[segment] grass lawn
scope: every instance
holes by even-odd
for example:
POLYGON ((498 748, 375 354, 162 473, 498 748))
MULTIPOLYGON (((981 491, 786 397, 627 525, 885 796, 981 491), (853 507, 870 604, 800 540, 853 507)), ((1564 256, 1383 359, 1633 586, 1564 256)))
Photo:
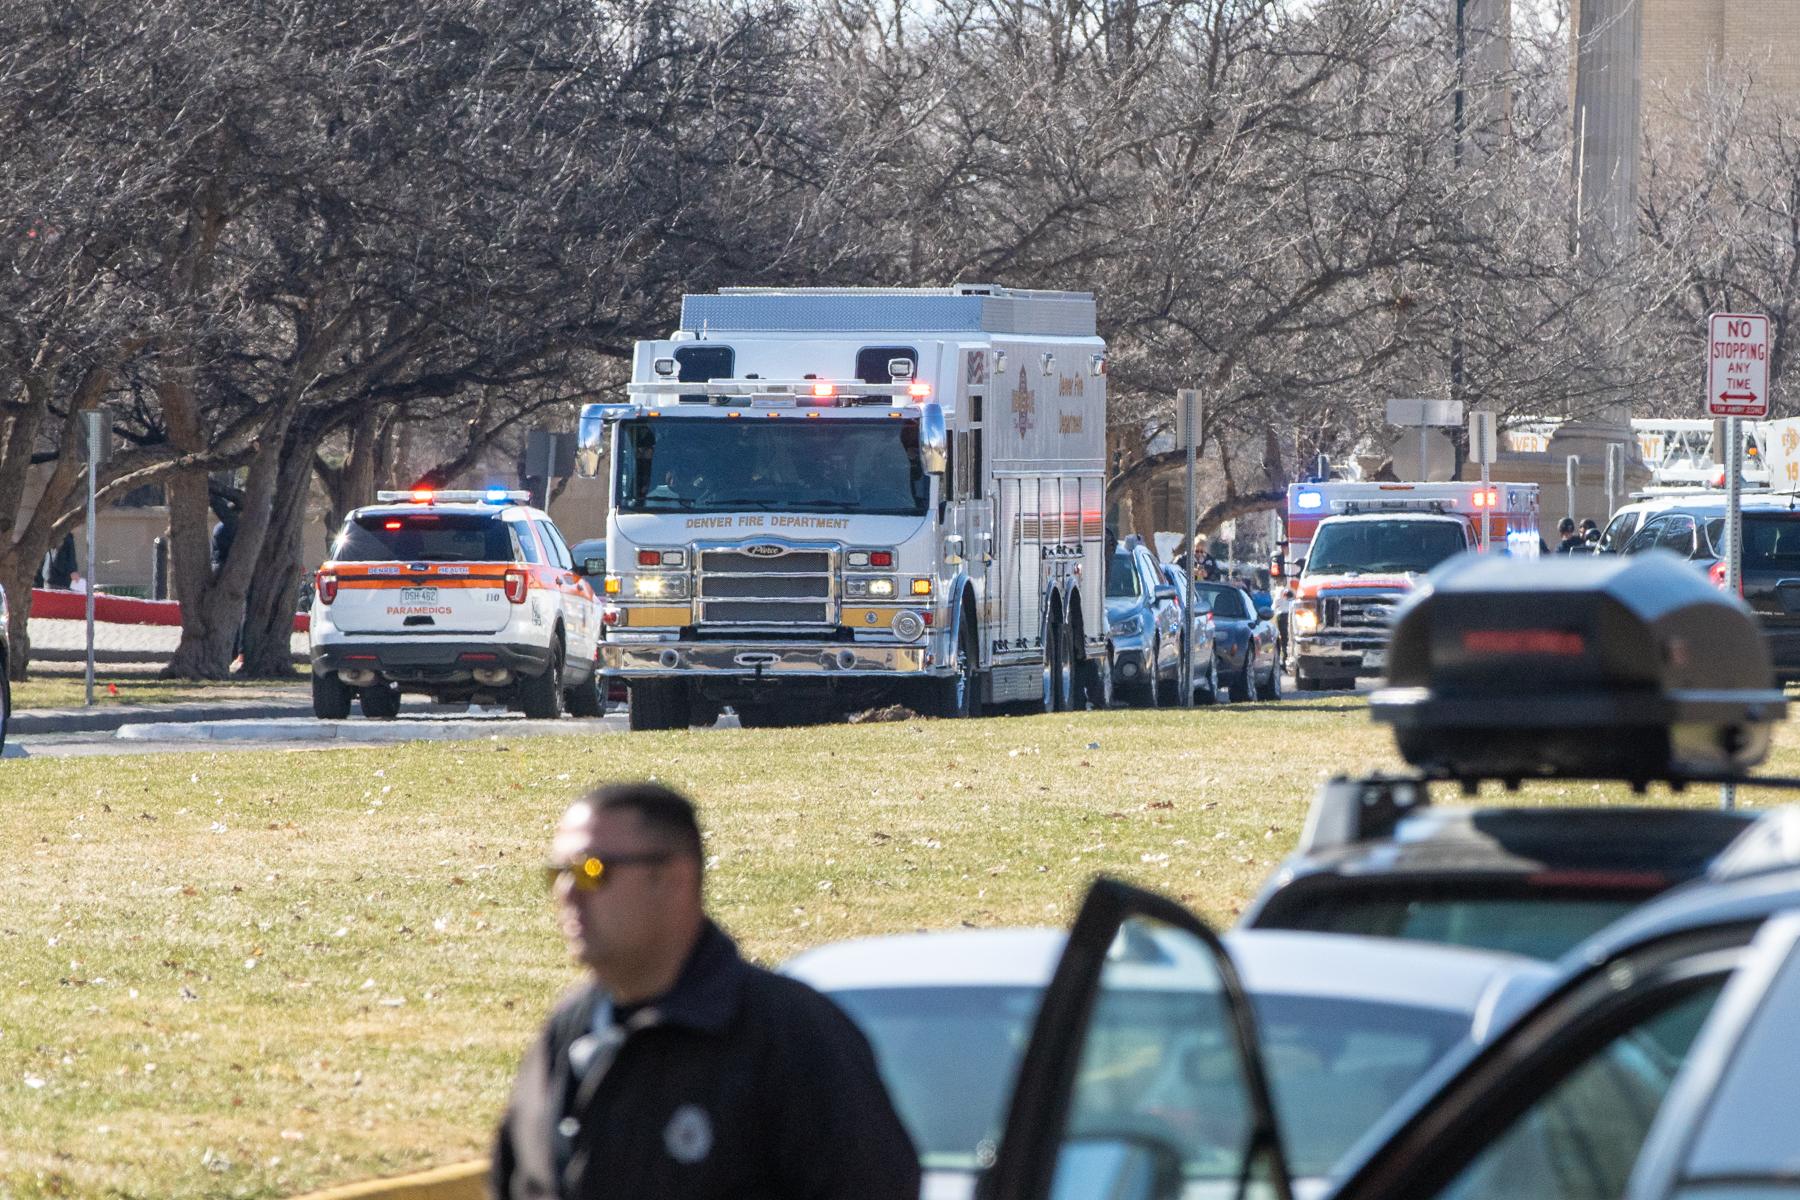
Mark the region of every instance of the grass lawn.
MULTIPOLYGON (((709 831, 711 908, 756 959, 772 963, 805 946, 862 933, 1065 921, 1094 872, 1121 874, 1176 895, 1216 922, 1227 922, 1296 839, 1314 784, 1327 773, 1397 765, 1358 700, 1329 698, 1299 705, 803 729, 567 737, 310 751, 20 760, 0 768, 0 832, 14 865, 0 901, 0 1196, 272 1196, 480 1155, 525 1041, 570 973, 537 874, 551 822, 574 792, 599 778, 655 775, 696 795, 709 831)), ((1618 791, 1543 784, 1524 803, 1623 798, 1618 791)), ((1800 740, 1789 727, 1772 770, 1800 775, 1800 740)), ((1699 789, 1682 803, 1716 804, 1716 790, 1699 789)))
MULTIPOLYGON (((201 703, 223 699, 246 700, 268 696, 301 697, 306 694, 306 677, 298 674, 290 684, 264 680, 231 680, 212 682, 165 680, 142 674, 108 674, 103 665, 96 672, 95 706, 189 703, 201 703), (108 691, 109 682, 116 690, 116 695, 108 691)), ((31 680, 12 684, 12 697, 15 710, 82 707, 85 699, 85 676, 81 674, 56 674, 37 672, 31 680)))

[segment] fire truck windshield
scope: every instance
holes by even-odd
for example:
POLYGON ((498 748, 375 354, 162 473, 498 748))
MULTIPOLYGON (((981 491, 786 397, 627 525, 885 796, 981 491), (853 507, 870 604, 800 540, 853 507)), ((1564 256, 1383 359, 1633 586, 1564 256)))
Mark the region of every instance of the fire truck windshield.
POLYGON ((1321 525, 1310 547, 1304 571, 1306 575, 1424 573, 1468 547, 1462 524, 1454 520, 1397 518, 1389 520, 1349 520, 1321 525))
POLYGON ((714 512, 731 510, 837 512, 883 515, 923 515, 929 502, 929 480, 920 457, 918 422, 905 420, 827 420, 765 419, 758 413, 737 421, 708 418, 636 420, 622 423, 617 444, 618 507, 623 512, 714 512))

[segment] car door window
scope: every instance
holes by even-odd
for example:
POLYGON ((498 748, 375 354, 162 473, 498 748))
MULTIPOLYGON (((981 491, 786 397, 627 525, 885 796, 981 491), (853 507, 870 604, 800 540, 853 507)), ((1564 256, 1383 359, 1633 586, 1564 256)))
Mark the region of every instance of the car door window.
POLYGON ((553 524, 542 520, 533 520, 541 539, 550 556, 552 562, 566 569, 572 569, 574 565, 570 551, 553 524))
POLYGON ((1667 518, 1658 534, 1656 544, 1660 548, 1669 550, 1684 557, 1690 557, 1694 550, 1695 525, 1692 517, 1677 516, 1667 518))
POLYGON ((1638 526, 1640 514, 1636 512, 1626 512, 1618 515, 1609 523, 1601 538, 1600 547, 1601 552, 1621 552, 1633 535, 1638 526))
POLYGON ((1623 1192, 1657 1113, 1692 1045, 1725 984, 1720 976, 1612 1039, 1542 1096, 1491 1143, 1439 1195, 1439 1200, 1616 1200, 1623 1192))
POLYGON ((513 535, 520 555, 526 563, 541 564, 544 560, 528 522, 520 520, 508 522, 508 528, 513 535))
POLYGON ((1659 517, 1648 522, 1626 543, 1622 553, 1629 555, 1640 553, 1649 549, 1656 545, 1662 529, 1667 519, 1659 517))
POLYGON ((1030 1200, 1192 1192, 1233 1200, 1249 1195, 1291 1198, 1249 1004, 1224 951, 1202 924, 1174 903, 1112 881, 1100 880, 1088 895, 1046 996, 1023 1063, 990 1184, 992 1200, 1030 1200), (1127 1180, 1153 1178, 1160 1184, 1149 1192, 1120 1192, 1127 1180))

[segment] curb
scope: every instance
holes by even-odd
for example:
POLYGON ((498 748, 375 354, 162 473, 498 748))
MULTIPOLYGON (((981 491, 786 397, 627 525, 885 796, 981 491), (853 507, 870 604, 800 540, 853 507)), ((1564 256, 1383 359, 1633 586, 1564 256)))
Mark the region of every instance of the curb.
POLYGON ((483 1159, 411 1174, 344 1185, 307 1194, 293 1200, 483 1200, 487 1195, 488 1160, 483 1159))
POLYGON ((234 719, 262 720, 313 716, 309 699, 302 702, 245 703, 231 707, 212 705, 176 705, 116 706, 86 710, 16 710, 9 715, 8 736, 116 731, 126 726, 159 723, 187 724, 234 719))
POLYGON ((351 720, 339 721, 314 719, 309 706, 301 715, 306 719, 302 723, 275 725, 268 720, 251 717, 239 719, 218 718, 176 723, 138 723, 118 729, 116 737, 126 740, 159 741, 328 741, 348 743, 381 743, 465 740, 496 736, 571 735, 594 733, 603 719, 565 718, 557 723, 548 721, 443 719, 351 720))
MULTIPOLYGON (((96 648, 95 659, 97 664, 125 665, 164 664, 172 657, 173 648, 163 650, 147 649, 120 649, 96 648)), ((49 647, 41 648, 34 645, 29 655, 31 662, 86 663, 86 648, 49 647)), ((311 662, 308 654, 296 653, 291 656, 296 666, 306 666, 311 662)))

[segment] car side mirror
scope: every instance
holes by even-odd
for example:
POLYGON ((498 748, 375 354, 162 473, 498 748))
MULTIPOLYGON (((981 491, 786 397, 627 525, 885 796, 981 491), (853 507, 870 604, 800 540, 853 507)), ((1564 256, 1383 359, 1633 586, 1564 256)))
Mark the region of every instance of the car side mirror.
POLYGON ((581 574, 588 577, 598 577, 605 574, 606 563, 604 558, 596 557, 588 557, 581 564, 581 574))
POLYGON ((942 407, 933 401, 921 406, 919 436, 922 465, 929 474, 943 475, 948 468, 948 433, 946 420, 942 407))
POLYGON ((1258 619, 1264 621, 1270 620, 1273 615, 1273 604, 1265 601, 1258 601, 1255 605, 1255 612, 1258 619))
POLYGON ((1168 601, 1179 602, 1180 594, 1177 588, 1172 585, 1165 584, 1155 588, 1153 594, 1154 599, 1158 601, 1168 601))

